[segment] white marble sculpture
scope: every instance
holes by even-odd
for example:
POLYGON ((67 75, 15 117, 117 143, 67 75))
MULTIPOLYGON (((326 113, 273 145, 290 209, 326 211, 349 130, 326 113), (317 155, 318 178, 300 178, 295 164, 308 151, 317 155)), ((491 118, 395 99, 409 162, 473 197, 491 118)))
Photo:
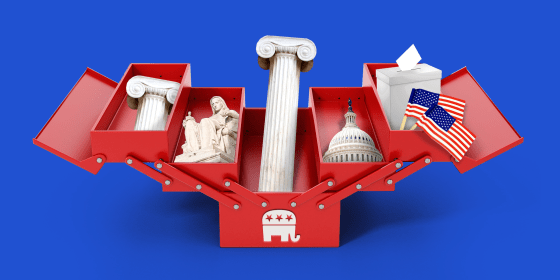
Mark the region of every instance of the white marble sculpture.
POLYGON ((137 109, 137 116, 134 130, 164 130, 166 125, 168 115, 171 107, 174 103, 181 84, 175 82, 148 77, 142 76, 133 76, 127 83, 126 90, 128 94, 127 99, 128 106, 132 109, 137 109))
POLYGON ((215 162, 230 163, 234 162, 237 137, 239 114, 235 111, 228 108, 224 100, 219 96, 213 96, 210 101, 213 114, 211 117, 203 119, 197 124, 190 111, 183 122, 186 142, 182 145, 183 153, 175 158, 175 162, 215 162))
POLYGON ((348 102, 349 106, 348 111, 344 116, 346 120, 346 123, 342 130, 333 137, 326 152, 323 157, 323 162, 380 162, 384 160, 380 152, 376 149, 374 141, 367 133, 360 129, 356 123, 356 119, 357 115, 353 112, 350 98, 348 102))
POLYGON ((262 153, 259 186, 259 191, 272 192, 291 192, 293 188, 293 182, 295 150, 297 118, 300 72, 308 72, 312 67, 314 58, 316 54, 316 45, 308 39, 272 36, 265 36, 259 40, 256 47, 259 65, 266 70, 270 69, 262 153))

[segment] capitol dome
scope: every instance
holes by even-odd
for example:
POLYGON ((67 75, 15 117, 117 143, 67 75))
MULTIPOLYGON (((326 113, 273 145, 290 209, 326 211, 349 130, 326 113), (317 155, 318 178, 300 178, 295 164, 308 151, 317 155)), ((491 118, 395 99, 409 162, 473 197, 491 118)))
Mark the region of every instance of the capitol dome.
POLYGON ((346 119, 346 126, 332 138, 327 151, 323 157, 323 162, 379 162, 383 160, 381 153, 376 148, 373 139, 365 132, 358 127, 356 123, 356 115, 352 110, 351 101, 350 98, 348 102, 349 106, 348 112, 344 116, 346 119))

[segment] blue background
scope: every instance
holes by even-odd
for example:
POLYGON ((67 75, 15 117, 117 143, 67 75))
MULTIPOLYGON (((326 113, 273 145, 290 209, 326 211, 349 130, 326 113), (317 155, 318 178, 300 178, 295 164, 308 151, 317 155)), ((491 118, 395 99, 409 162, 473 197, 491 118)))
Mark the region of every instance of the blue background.
POLYGON ((494 4, 490 1, 445 2, 430 4, 425 1, 372 1, 361 3, 350 1, 310 3, 283 1, 263 1, 248 3, 137 1, 125 4, 116 1, 54 2, 14 2, 4 3, 0 19, 2 39, 1 87, 2 91, 2 179, 0 198, 0 279, 197 278, 252 279, 305 277, 309 279, 402 278, 470 279, 487 278, 558 278, 559 220, 558 145, 558 23, 554 7, 536 2, 494 4), (342 202, 340 248, 268 249, 228 249, 219 247, 218 203, 198 193, 162 193, 160 184, 124 164, 106 164, 97 177, 32 144, 33 139, 88 66, 118 82, 130 63, 191 62, 194 87, 245 87, 247 107, 265 107, 268 73, 258 67, 255 45, 263 35, 302 37, 312 39, 319 50, 312 71, 301 75, 299 107, 307 107, 308 87, 361 87, 363 62, 393 62, 414 42, 425 62, 442 70, 445 77, 465 65, 524 139, 525 143, 462 175, 449 163, 435 163, 398 183, 394 192, 366 192, 353 195, 342 202))

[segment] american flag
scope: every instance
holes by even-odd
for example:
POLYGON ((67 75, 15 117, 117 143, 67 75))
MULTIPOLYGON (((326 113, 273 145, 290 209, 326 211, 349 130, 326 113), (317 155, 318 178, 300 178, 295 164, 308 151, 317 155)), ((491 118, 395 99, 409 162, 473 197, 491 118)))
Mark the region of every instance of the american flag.
POLYGON ((413 117, 419 120, 426 111, 434 105, 436 104, 442 107, 456 119, 462 124, 464 112, 465 102, 466 101, 449 96, 428 91, 421 89, 412 89, 412 91, 405 112, 405 116, 409 117, 413 117))
POLYGON ((443 147, 458 160, 460 161, 474 141, 476 136, 466 128, 450 114, 440 106, 435 105, 427 111, 416 124, 420 127, 423 128, 426 133, 435 141, 443 147))

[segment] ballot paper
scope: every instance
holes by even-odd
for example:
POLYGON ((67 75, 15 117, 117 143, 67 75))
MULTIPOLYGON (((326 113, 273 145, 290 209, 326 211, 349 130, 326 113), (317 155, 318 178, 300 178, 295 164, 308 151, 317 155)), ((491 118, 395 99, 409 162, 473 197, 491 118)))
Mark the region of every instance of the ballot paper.
MULTIPOLYGON (((440 70, 426 64, 417 64, 413 70, 405 71, 401 71, 399 67, 376 69, 377 87, 377 91, 390 126, 392 130, 399 130, 401 125, 410 96, 413 88, 420 88, 435 93, 441 93, 441 78, 442 74, 440 70)), ((408 118, 406 122, 405 129, 411 128, 417 121, 415 118, 408 118)))
POLYGON ((401 71, 408 71, 413 69, 418 63, 421 59, 421 57, 416 48, 414 44, 412 44, 396 61, 401 71))

